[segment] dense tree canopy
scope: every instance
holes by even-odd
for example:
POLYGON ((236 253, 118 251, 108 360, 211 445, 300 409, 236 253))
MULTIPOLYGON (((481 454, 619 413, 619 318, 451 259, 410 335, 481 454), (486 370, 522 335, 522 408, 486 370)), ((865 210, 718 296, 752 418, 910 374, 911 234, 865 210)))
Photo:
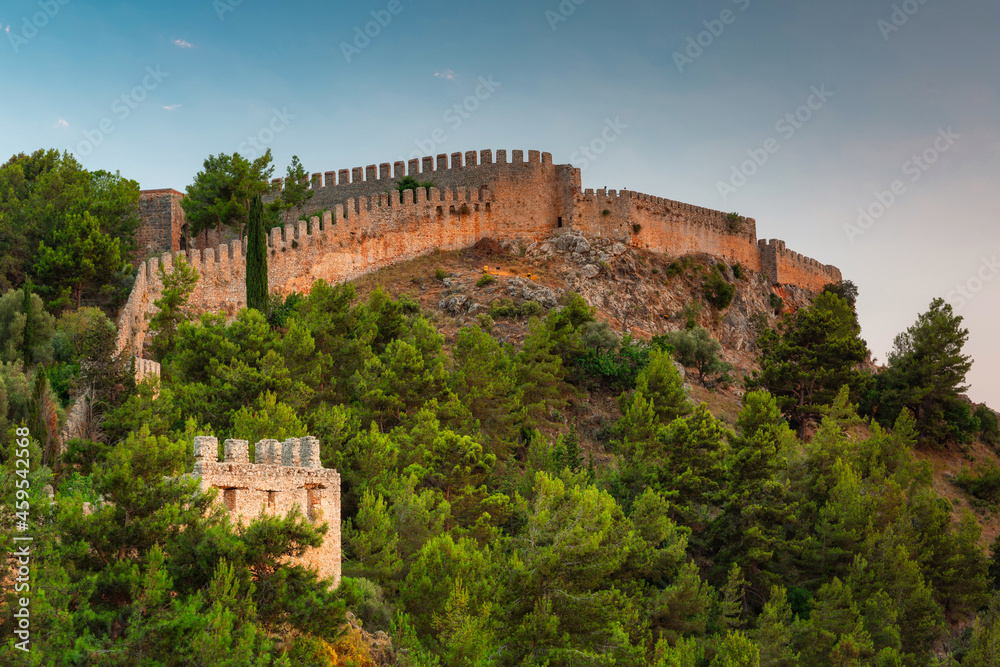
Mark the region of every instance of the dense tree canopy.
POLYGON ((121 284, 136 248, 135 233, 139 225, 138 209, 139 187, 136 182, 105 171, 87 172, 71 155, 53 150, 39 150, 30 155, 16 154, 0 167, 0 288, 0 292, 19 286, 27 279, 33 279, 40 295, 49 302, 61 297, 65 289, 71 290, 73 303, 78 303, 85 297, 97 297, 105 287, 115 299, 122 296, 121 284))

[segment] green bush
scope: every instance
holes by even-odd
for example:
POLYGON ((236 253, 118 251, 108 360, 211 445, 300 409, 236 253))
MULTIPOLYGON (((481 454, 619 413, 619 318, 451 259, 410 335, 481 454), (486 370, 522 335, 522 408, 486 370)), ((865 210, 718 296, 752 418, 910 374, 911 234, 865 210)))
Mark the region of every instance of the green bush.
POLYGON ((677 261, 672 261, 667 265, 666 273, 668 277, 673 277, 679 275, 683 273, 683 268, 681 264, 677 261))
POLYGON ((780 313, 783 308, 784 304, 783 299, 775 293, 771 293, 769 297, 769 304, 775 313, 780 313))
POLYGON ((744 268, 741 263, 737 262, 732 268, 734 276, 736 280, 742 280, 744 276, 744 268))
POLYGON ((969 469, 965 468, 957 475, 956 484, 961 488, 976 498, 994 506, 1000 499, 1000 468, 993 461, 987 461, 980 470, 978 475, 973 474, 969 469))
POLYGON ((974 416, 969 405, 961 400, 955 399, 947 403, 944 408, 944 417, 951 439, 958 443, 967 444, 971 443, 974 437, 981 429, 980 420, 974 416))
POLYGON ((685 319, 685 329, 693 329, 697 324, 697 318, 701 312, 701 303, 693 301, 683 307, 680 312, 681 316, 685 319))
POLYGON ((978 419, 980 428, 979 432, 982 440, 988 444, 995 446, 1000 445, 1000 425, 996 414, 985 405, 981 405, 976 408, 975 417, 978 419))
POLYGON ((363 627, 369 632, 373 632, 390 629, 394 609, 385 599, 383 589, 377 584, 366 578, 355 578, 343 577, 341 584, 342 594, 349 608, 362 623, 363 627))
POLYGON ((440 268, 436 268, 434 274, 435 280, 442 281, 449 276, 449 273, 444 270, 440 268))
POLYGON ((727 378, 726 384, 732 380, 726 375, 732 367, 718 357, 721 347, 720 343, 712 337, 709 331, 702 327, 696 327, 688 330, 672 331, 665 335, 666 342, 673 347, 675 359, 686 367, 693 367, 697 369, 699 374, 699 381, 704 383, 713 376, 723 376, 727 378))
POLYGON ((719 310, 724 310, 730 305, 735 295, 735 287, 727 282, 725 280, 716 268, 706 279, 703 284, 704 295, 707 301, 719 310))
MULTIPOLYGON (((589 380, 589 384, 606 387, 616 391, 624 391, 634 388, 638 375, 649 363, 650 347, 642 341, 635 341, 627 333, 620 343, 609 347, 602 342, 597 348, 588 345, 583 355, 576 360, 575 364, 579 373, 589 380)), ((585 336, 585 345, 599 339, 604 340, 604 329, 611 333, 614 339, 618 337, 602 322, 594 322, 589 324, 585 336)))
POLYGON ((743 232, 745 228, 744 218, 740 214, 733 212, 735 213, 729 213, 726 218, 729 232, 733 234, 739 234, 743 232))
POLYGON ((420 312, 420 305, 412 295, 404 293, 399 296, 398 301, 404 314, 416 314, 420 312))
POLYGON ((273 328, 283 328, 286 324, 288 319, 295 310, 299 303, 303 301, 304 297, 299 292, 292 292, 286 297, 276 293, 271 295, 267 316, 268 324, 273 328))
POLYGON ((497 279, 491 274, 484 272, 477 281, 476 286, 481 288, 488 286, 494 283, 497 279))
POLYGON ((602 215, 606 216, 610 215, 610 211, 609 209, 605 209, 602 211, 602 215))
POLYGON ((407 190, 415 190, 420 187, 424 188, 429 195, 429 188, 434 187, 434 183, 430 181, 420 182, 412 175, 409 175, 402 178, 396 186, 396 189, 401 193, 407 190))
POLYGON ((537 301, 530 300, 523 303, 520 308, 520 316, 528 318, 535 316, 542 316, 545 311, 544 307, 537 301))
POLYGON ((486 313, 481 313, 476 316, 475 320, 477 324, 484 332, 488 333, 492 332, 495 323, 492 317, 486 313))
POLYGON ((639 234, 641 230, 641 225, 637 223, 632 225, 632 229, 635 234, 639 234))
POLYGON ((491 303, 489 314, 493 319, 510 318, 516 317, 520 314, 520 310, 513 302, 512 298, 506 297, 501 299, 496 300, 491 303))

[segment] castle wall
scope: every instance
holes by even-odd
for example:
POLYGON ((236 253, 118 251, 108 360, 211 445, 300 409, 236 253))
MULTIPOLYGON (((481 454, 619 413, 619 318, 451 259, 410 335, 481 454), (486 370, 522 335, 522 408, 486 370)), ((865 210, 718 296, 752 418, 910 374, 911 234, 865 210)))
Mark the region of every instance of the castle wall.
POLYGON ((784 240, 770 239, 766 244, 762 238, 758 243, 762 265, 762 272, 769 276, 774 283, 794 285, 818 292, 827 284, 842 281, 842 273, 836 266, 822 264, 813 259, 787 249, 784 240))
POLYGON ((216 437, 199 436, 194 438, 193 447, 195 459, 194 474, 200 478, 203 492, 213 487, 218 490, 217 500, 224 504, 236 523, 252 522, 262 512, 274 516, 285 516, 296 506, 313 525, 327 524, 328 529, 321 546, 307 550, 301 558, 289 559, 293 563, 315 568, 321 578, 332 578, 335 587, 341 580, 341 552, 340 477, 336 470, 323 468, 320 462, 320 442, 314 437, 290 438, 282 443, 275 440, 263 440, 255 444, 254 462, 250 463, 248 442, 244 440, 225 440, 223 461, 218 461, 218 441, 216 437))
MULTIPOLYGON (((587 235, 617 239, 631 246, 675 256, 704 252, 768 275, 774 283, 796 285, 814 290, 840 279, 840 271, 786 249, 783 241, 757 242, 755 220, 746 217, 735 223, 723 212, 630 191, 581 190, 580 170, 570 165, 553 165, 551 154, 529 151, 484 150, 355 168, 312 175, 313 196, 302 210, 313 218, 270 230, 268 241, 268 273, 271 292, 308 292, 314 281, 321 278, 332 283, 353 279, 378 269, 440 249, 452 250, 470 246, 484 237, 542 240, 562 228, 582 230, 587 235), (399 193, 394 186, 405 174, 435 184, 428 194, 424 188, 399 193)), ((189 303, 197 311, 222 312, 229 317, 245 306, 245 239, 202 249, 187 249, 186 260, 197 270, 200 277, 189 303)), ((141 352, 149 319, 162 289, 157 270, 161 263, 170 272, 178 246, 172 240, 172 251, 144 262, 119 323, 119 341, 141 352)), ((175 216, 182 195, 175 191, 145 191, 150 212, 155 205, 175 216)), ((176 226, 174 217, 169 225, 148 225, 153 230, 176 226)))
MULTIPOLYGON (((565 206, 572 206, 572 198, 555 195, 565 180, 563 165, 553 165, 551 154, 532 150, 525 152, 521 150, 507 150, 487 150, 456 153, 410 160, 408 164, 398 161, 390 167, 389 163, 313 174, 312 179, 314 195, 302 208, 297 217, 334 209, 352 200, 356 210, 360 209, 359 201, 379 201, 383 195, 393 196, 398 181, 405 176, 413 176, 421 182, 431 182, 440 191, 466 191, 469 198, 477 198, 479 192, 488 191, 493 193, 493 221, 505 227, 513 225, 533 239, 541 238, 539 230, 557 227, 565 206)), ((282 179, 274 179, 273 186, 281 188, 282 179)))
POLYGON ((760 253, 756 240, 756 222, 750 218, 742 218, 734 229, 726 214, 683 203, 630 191, 587 190, 577 197, 574 225, 590 235, 616 239, 636 247, 648 249, 670 256, 680 256, 692 253, 708 253, 756 271, 761 271, 760 253))

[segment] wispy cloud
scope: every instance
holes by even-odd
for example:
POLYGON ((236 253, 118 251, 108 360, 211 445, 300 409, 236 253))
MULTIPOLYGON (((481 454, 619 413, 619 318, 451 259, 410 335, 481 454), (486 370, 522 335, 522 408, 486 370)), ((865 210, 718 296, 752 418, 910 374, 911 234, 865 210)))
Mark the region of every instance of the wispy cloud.
POLYGON ((59 118, 52 127, 60 128, 64 128, 69 126, 69 123, 65 120, 61 118, 59 118))
POLYGON ((455 81, 457 77, 453 71, 449 69, 445 69, 434 73, 435 77, 444 79, 450 81, 455 81))
POLYGON ((9 25, 5 25, 7 26, 3 26, 4 31, 9 34, 11 29, 11 26, 9 25))
POLYGON ((164 110, 172 111, 182 106, 181 104, 174 104, 172 105, 161 105, 164 110))
POLYGON ((193 44, 182 39, 174 39, 173 44, 181 48, 193 48, 193 44))

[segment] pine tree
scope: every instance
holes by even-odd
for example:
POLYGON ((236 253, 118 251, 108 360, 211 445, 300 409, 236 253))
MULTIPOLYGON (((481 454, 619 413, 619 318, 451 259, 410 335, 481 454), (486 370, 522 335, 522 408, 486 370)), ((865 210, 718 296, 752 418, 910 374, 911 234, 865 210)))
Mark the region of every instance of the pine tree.
POLYGON ((941 444, 952 434, 947 417, 948 408, 958 403, 958 395, 966 390, 966 376, 972 365, 972 357, 962 354, 962 349, 968 338, 969 331, 962 327, 963 317, 954 314, 952 306, 939 298, 933 300, 928 311, 920 315, 915 323, 894 339, 894 348, 888 357, 889 367, 883 377, 885 385, 883 404, 876 417, 884 423, 895 419, 902 407, 907 407, 913 412, 918 424, 921 439, 927 443, 941 444))
POLYGON ((263 223, 263 210, 261 197, 257 195, 251 200, 249 216, 246 283, 247 307, 256 309, 262 313, 266 314, 268 310, 268 297, 267 250, 266 235, 263 223))
POLYGON ((867 355, 866 342, 860 338, 860 326, 849 304, 834 294, 827 292, 817 297, 812 306, 784 316, 776 330, 767 330, 757 339, 761 350, 761 370, 746 380, 747 389, 765 389, 775 396, 782 410, 803 437, 807 423, 815 420, 822 412, 822 406, 830 405, 843 385, 849 385, 852 399, 856 401, 867 387, 870 378, 859 367, 867 355))
POLYGON ((23 343, 24 367, 28 368, 31 362, 32 356, 32 349, 35 343, 34 338, 34 332, 35 324, 33 320, 33 313, 31 297, 31 283, 29 279, 23 286, 23 298, 21 311, 25 318, 24 326, 23 343))

